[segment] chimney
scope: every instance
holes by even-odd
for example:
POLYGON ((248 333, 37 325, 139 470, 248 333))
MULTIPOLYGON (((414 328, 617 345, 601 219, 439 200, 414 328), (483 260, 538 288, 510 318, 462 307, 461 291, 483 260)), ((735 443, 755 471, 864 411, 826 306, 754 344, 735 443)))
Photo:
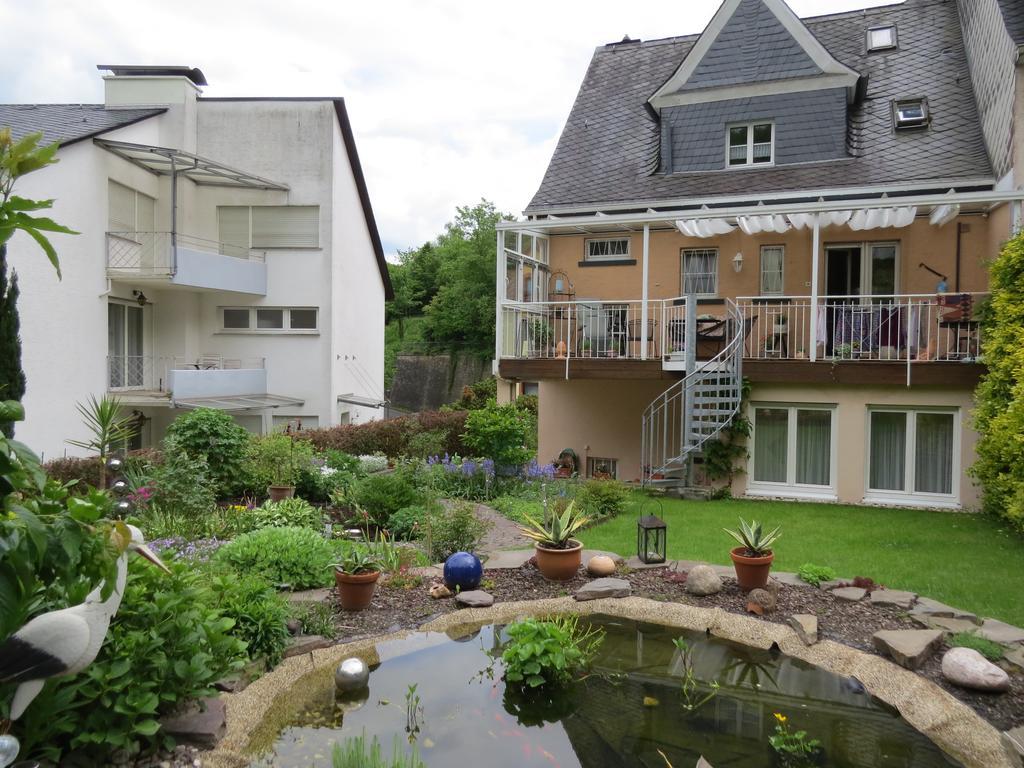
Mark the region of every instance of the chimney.
POLYGON ((105 106, 112 109, 121 108, 155 107, 193 104, 201 91, 200 87, 208 84, 200 69, 184 66, 97 65, 97 69, 112 73, 103 76, 105 84, 105 106))

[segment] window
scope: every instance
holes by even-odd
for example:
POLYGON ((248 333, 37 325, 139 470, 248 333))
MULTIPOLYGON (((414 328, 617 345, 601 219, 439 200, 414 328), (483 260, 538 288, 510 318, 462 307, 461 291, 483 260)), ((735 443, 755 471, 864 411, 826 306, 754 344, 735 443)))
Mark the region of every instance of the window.
POLYGON ((315 248, 319 246, 319 206, 219 206, 218 210, 219 238, 222 245, 221 253, 236 255, 239 250, 246 251, 251 248, 264 249, 287 248, 315 248))
POLYGON ((109 302, 108 309, 108 389, 142 388, 146 385, 147 359, 144 354, 144 308, 136 305, 116 302, 109 302))
POLYGON ((682 282, 681 291, 683 295, 713 296, 717 295, 717 271, 718 249, 682 249, 682 282))
POLYGON ((782 295, 784 291, 784 246, 762 246, 760 252, 760 295, 782 295))
POLYGON ((867 47, 868 51, 874 51, 897 48, 897 34, 895 25, 886 25, 871 28, 867 30, 867 47))
POLYGON ((616 459, 610 458, 588 457, 587 462, 587 478, 610 479, 616 479, 617 463, 616 459))
POLYGON ((225 307, 220 309, 222 331, 301 333, 317 332, 318 327, 318 309, 307 307, 286 308, 278 307, 225 307))
POLYGON ((954 497, 957 492, 959 434, 957 412, 919 409, 894 410, 890 409, 871 409, 869 413, 869 450, 867 495, 876 499, 893 500, 909 499, 913 497, 954 497))
MULTIPOLYGON (((895 242, 871 242, 858 244, 827 245, 825 250, 826 256, 826 291, 828 296, 864 296, 887 297, 896 294, 898 287, 898 276, 900 271, 899 244, 895 242)), ((866 303, 871 299, 862 299, 866 303)))
POLYGON ((616 238, 614 239, 591 239, 585 241, 585 261, 610 261, 630 259, 630 238, 616 238))
POLYGON ((727 128, 728 143, 727 166, 744 166, 756 164, 773 164, 773 124, 767 122, 731 126, 727 128))
POLYGON ((927 127, 930 119, 927 100, 922 98, 893 101, 893 113, 894 125, 896 129, 920 128, 927 127))
POLYGON ((108 232, 137 233, 141 232, 150 233, 155 230, 155 199, 149 196, 114 181, 108 180, 108 232))
POLYGON ((825 406, 758 405, 754 408, 752 488, 762 485, 762 490, 779 490, 779 486, 786 486, 798 492, 814 494, 831 491, 834 486, 834 472, 833 407, 825 406))

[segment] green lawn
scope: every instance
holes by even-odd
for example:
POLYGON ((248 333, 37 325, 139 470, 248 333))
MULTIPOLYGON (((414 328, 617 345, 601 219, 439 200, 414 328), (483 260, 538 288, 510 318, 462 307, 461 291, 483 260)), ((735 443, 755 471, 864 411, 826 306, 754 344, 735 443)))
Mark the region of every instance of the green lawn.
MULTIPOLYGON (((667 525, 668 556, 673 559, 693 559, 729 565, 730 539, 721 528, 735 527, 740 517, 757 519, 771 526, 782 526, 782 535, 775 547, 777 569, 795 572, 803 563, 832 566, 841 577, 867 576, 891 588, 911 590, 963 609, 1024 627, 1024 538, 1003 529, 995 519, 985 516, 916 510, 773 501, 730 500, 698 502, 665 499, 661 514, 667 525)), ((585 531, 581 537, 587 548, 610 550, 626 556, 635 554, 637 504, 645 497, 635 494, 632 510, 585 531)), ((644 506, 644 514, 659 514, 656 502, 644 506)))

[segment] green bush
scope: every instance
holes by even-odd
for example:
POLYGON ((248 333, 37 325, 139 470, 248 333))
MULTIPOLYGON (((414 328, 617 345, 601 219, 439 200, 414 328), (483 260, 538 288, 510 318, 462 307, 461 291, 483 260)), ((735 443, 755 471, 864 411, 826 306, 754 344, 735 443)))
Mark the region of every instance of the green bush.
POLYGON ((949 642, 950 647, 966 647, 976 651, 990 661, 996 662, 1004 657, 1004 649, 1000 644, 983 637, 973 632, 960 632, 950 635, 949 642))
POLYGON ((334 639, 337 634, 337 628, 334 622, 335 615, 331 604, 326 602, 308 603, 303 602, 291 607, 293 617, 299 620, 302 626, 302 633, 308 635, 316 635, 330 639, 334 639))
POLYGON ((592 479, 586 481, 580 485, 575 497, 576 505, 585 516, 592 518, 606 518, 614 516, 624 512, 629 499, 629 489, 622 483, 615 480, 592 479))
POLYGON ((391 458, 396 458, 408 454, 408 441, 421 432, 444 432, 447 437, 443 450, 451 455, 467 455, 471 453, 462 441, 466 418, 466 411, 431 411, 394 419, 374 421, 362 424, 303 431, 302 436, 320 450, 333 449, 357 456, 380 453, 391 458))
POLYGON ((185 562, 169 562, 172 575, 165 575, 139 559, 133 559, 122 603, 95 662, 83 672, 73 677, 51 679, 14 728, 23 745, 23 755, 57 762, 73 750, 78 765, 109 765, 111 755, 122 750, 132 753, 147 747, 169 747, 174 742, 160 733, 158 719, 188 700, 213 694, 213 684, 244 664, 246 658, 245 643, 230 634, 235 624, 217 608, 218 598, 206 575, 185 562))
POLYGON ((408 441, 405 453, 412 458, 425 459, 435 456, 439 456, 444 453, 448 435, 442 430, 420 432, 412 436, 408 441))
POLYGON ((176 516, 196 519, 206 515, 215 506, 216 481, 211 477, 205 456, 188 454, 174 438, 165 438, 163 463, 152 468, 152 494, 145 507, 176 516))
POLYGON ((85 486, 99 487, 100 483, 100 478, 102 463, 96 455, 88 457, 65 457, 52 460, 44 464, 44 469, 49 477, 63 484, 72 483, 76 485, 75 492, 85 490, 85 486))
POLYGON ((1020 439, 1024 430, 1024 304, 1024 237, 1022 233, 1008 242, 990 268, 991 299, 984 313, 982 351, 987 370, 976 392, 977 407, 974 413, 974 429, 980 435, 975 450, 977 458, 970 471, 983 488, 983 510, 1007 519, 1018 531, 1024 532, 1024 440, 1020 439))
POLYGON ((289 527, 285 528, 266 528, 241 535, 221 548, 214 557, 216 561, 230 566, 238 573, 253 573, 261 575, 276 586, 285 585, 295 590, 329 586, 333 580, 331 566, 335 559, 334 546, 317 532, 304 528, 289 527))
POLYGON ((205 408, 199 408, 179 416, 167 428, 167 436, 176 441, 178 446, 192 457, 205 459, 209 469, 209 475, 215 485, 215 489, 219 497, 229 496, 237 491, 245 460, 249 437, 248 432, 223 411, 205 408))
POLYGON ((248 656, 253 659, 264 657, 270 666, 277 664, 281 659, 290 639, 287 623, 290 614, 288 602, 261 576, 250 574, 236 575, 216 576, 210 585, 218 598, 216 606, 223 614, 235 621, 230 634, 246 643, 248 656))
POLYGON ((314 449, 311 443, 303 439, 297 439, 285 434, 274 434, 262 436, 250 436, 246 453, 244 485, 248 491, 262 495, 270 485, 296 485, 300 472, 312 466, 314 457, 314 449))
POLYGON ((473 504, 465 502, 457 502, 448 507, 441 506, 429 517, 429 530, 426 534, 430 558, 434 563, 442 562, 455 552, 462 551, 473 552, 490 526, 476 517, 473 504))
POLYGON ((803 581, 814 586, 818 586, 823 582, 835 580, 837 576, 836 572, 833 568, 826 566, 820 566, 810 563, 806 563, 799 568, 798 575, 803 581))
POLYGON ((424 532, 424 525, 429 513, 426 507, 422 505, 414 505, 400 508, 389 517, 386 526, 392 538, 403 541, 411 541, 422 537, 424 532))
POLYGON ((409 479, 402 473, 375 473, 363 478, 356 483, 352 492, 354 502, 368 514, 370 523, 383 527, 387 525, 388 521, 393 514, 402 508, 412 506, 421 501, 419 492, 409 479))
POLYGON ((301 498, 293 498, 280 501, 266 501, 262 506, 247 510, 238 515, 235 529, 242 533, 272 527, 280 528, 287 527, 307 528, 320 532, 323 527, 323 516, 320 510, 301 498))
POLYGON ((469 412, 466 418, 466 429, 462 439, 475 455, 493 460, 498 467, 520 467, 534 456, 536 448, 536 421, 532 415, 512 405, 497 405, 495 401, 490 401, 485 408, 469 412))
POLYGON ((531 688, 536 688, 545 685, 559 685, 571 682, 576 674, 585 669, 593 658, 604 637, 603 631, 593 629, 585 630, 580 627, 578 616, 558 617, 547 620, 531 618, 512 623, 505 629, 509 639, 500 656, 505 666, 505 680, 510 683, 520 683, 531 688))

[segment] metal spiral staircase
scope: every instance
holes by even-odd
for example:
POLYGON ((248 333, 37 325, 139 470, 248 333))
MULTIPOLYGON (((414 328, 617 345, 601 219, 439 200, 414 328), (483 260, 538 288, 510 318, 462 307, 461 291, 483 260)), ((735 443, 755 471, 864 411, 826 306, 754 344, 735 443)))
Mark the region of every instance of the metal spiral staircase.
POLYGON ((726 299, 726 344, 713 359, 697 363, 696 358, 696 326, 695 303, 691 299, 687 304, 686 335, 686 375, 666 390, 647 406, 642 417, 641 465, 643 485, 684 486, 689 482, 691 459, 701 452, 703 446, 718 435, 732 420, 739 410, 742 396, 742 361, 745 330, 742 314, 734 302, 726 299))

